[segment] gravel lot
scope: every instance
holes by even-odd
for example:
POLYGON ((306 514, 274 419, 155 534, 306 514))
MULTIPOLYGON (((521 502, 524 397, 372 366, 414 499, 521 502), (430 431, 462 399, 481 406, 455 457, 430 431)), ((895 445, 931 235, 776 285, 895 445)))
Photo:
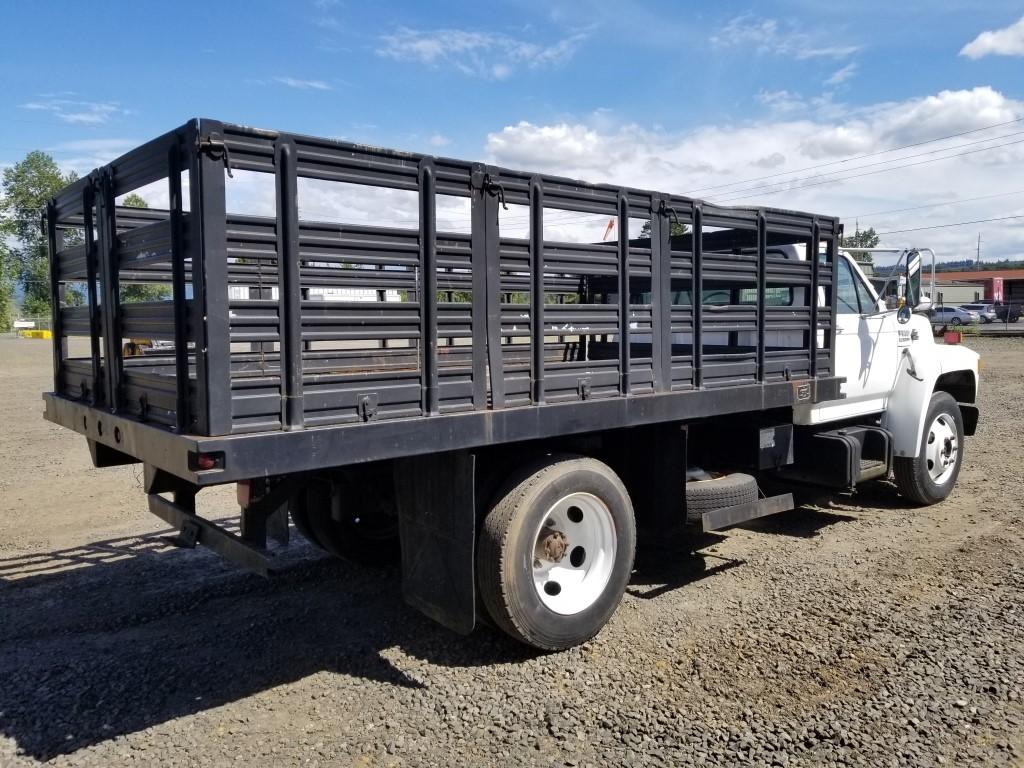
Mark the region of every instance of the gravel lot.
POLYGON ((0 765, 264 765, 732 765, 1024 765, 1024 339, 975 339, 984 359, 981 428, 968 445, 959 487, 949 501, 926 510, 905 509, 891 486, 882 484, 823 506, 804 508, 694 542, 694 551, 671 551, 642 561, 613 623, 594 641, 568 652, 545 656, 529 652, 487 629, 457 637, 403 605, 397 572, 376 572, 321 558, 303 543, 290 547, 284 575, 270 582, 234 569, 207 551, 167 547, 163 523, 145 512, 138 468, 91 469, 84 440, 42 420, 39 393, 49 385, 49 347, 41 341, 2 339, 0 348, 0 765))

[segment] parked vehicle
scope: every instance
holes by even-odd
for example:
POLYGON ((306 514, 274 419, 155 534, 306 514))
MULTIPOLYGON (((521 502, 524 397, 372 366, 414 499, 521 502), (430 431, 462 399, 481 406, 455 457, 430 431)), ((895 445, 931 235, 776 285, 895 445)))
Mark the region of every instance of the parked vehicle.
POLYGON ((85 436, 96 467, 141 463, 150 510, 178 529, 181 546, 204 545, 259 573, 273 573, 275 546, 289 541, 289 514, 300 533, 329 553, 374 564, 400 557, 404 599, 454 631, 470 632, 480 607, 500 630, 538 649, 566 649, 595 635, 614 612, 631 576, 639 526, 659 541, 690 524, 711 531, 794 507, 792 491, 764 497, 760 488, 812 484, 844 492, 892 473, 905 500, 932 505, 951 493, 977 420, 978 355, 966 348, 934 344, 920 291, 921 251, 904 251, 903 307, 888 311, 840 241, 839 219, 773 208, 727 207, 660 192, 607 185, 196 119, 70 184, 46 208, 54 315, 54 391, 44 394, 46 418, 85 436), (381 227, 300 218, 298 196, 309 179, 353 187, 391 213, 390 191, 412 194, 417 211, 381 227), (228 171, 261 174, 276 186, 275 215, 227 212, 225 178, 228 171), (617 241, 573 242, 545 226, 546 217, 585 213, 616 219, 617 241), (205 488, 235 482, 242 520, 238 534, 201 515, 205 488), (170 209, 140 211, 115 204, 120 195, 164 180, 170 209), (169 284, 173 302, 120 303, 120 282, 169 284), (438 205, 468 200, 469 226, 460 230, 441 224, 438 205), (121 338, 169 340, 174 348, 124 357, 121 338), (525 238, 505 233, 504 206, 521 205, 529 222, 525 238), (61 304, 66 281, 87 285, 85 306, 61 304), (352 301, 322 292, 323 287, 370 290, 374 301, 352 301), (77 357, 69 336, 87 338, 89 354, 77 357))
POLYGON ((960 307, 934 307, 927 311, 934 330, 940 331, 950 327, 957 327, 980 323, 980 317, 976 312, 960 307))
POLYGON ((979 303, 961 304, 959 308, 977 315, 981 323, 987 324, 993 322, 997 319, 998 315, 993 304, 979 303))
POLYGON ((1003 322, 1017 322, 1023 313, 1021 304, 1014 304, 998 303, 994 305, 997 320, 1003 322))

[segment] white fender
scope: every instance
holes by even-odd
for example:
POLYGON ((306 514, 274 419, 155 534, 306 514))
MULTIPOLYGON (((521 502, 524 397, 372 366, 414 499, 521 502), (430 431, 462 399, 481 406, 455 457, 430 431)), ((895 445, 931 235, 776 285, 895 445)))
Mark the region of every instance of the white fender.
POLYGON ((929 323, 925 318, 915 315, 908 330, 917 333, 919 339, 900 344, 901 358, 892 393, 882 418, 882 426, 891 431, 894 439, 894 455, 904 457, 917 456, 926 415, 936 383, 941 375, 956 371, 969 371, 974 380, 974 389, 977 394, 979 354, 963 346, 935 345, 929 323))

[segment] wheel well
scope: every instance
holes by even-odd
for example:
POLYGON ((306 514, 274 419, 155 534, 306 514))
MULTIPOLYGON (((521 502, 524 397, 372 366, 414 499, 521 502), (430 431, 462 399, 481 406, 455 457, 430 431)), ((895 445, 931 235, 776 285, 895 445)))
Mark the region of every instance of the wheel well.
POLYGON ((976 396, 976 386, 974 377, 971 371, 961 370, 942 374, 936 381, 934 391, 941 391, 949 393, 958 403, 974 403, 976 396))

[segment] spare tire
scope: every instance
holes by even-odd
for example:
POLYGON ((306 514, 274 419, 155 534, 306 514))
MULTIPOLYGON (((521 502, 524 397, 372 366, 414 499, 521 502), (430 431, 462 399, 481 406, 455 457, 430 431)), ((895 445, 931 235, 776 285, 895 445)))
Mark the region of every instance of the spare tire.
POLYGON ((758 486, 754 477, 741 473, 732 473, 705 480, 687 481, 685 490, 687 522, 700 524, 703 513, 721 508, 756 502, 758 498, 758 486))

